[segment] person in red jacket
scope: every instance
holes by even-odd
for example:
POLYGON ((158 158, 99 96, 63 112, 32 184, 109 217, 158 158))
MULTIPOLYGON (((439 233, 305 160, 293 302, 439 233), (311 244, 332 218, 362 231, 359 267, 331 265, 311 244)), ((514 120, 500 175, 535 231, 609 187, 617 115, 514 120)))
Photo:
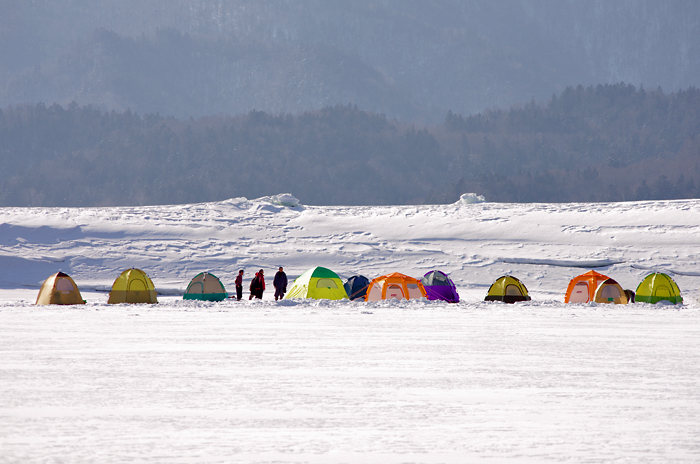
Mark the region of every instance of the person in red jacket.
POLYGON ((251 282, 250 286, 250 290, 251 294, 248 300, 252 300, 253 297, 260 299, 262 299, 265 288, 264 273, 261 268, 256 274, 256 275, 251 282))

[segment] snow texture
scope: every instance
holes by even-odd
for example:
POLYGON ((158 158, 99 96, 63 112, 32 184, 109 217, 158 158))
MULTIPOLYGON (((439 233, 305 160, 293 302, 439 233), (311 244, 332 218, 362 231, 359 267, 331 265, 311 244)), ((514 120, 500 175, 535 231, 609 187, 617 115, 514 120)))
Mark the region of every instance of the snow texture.
POLYGON ((600 204, 510 204, 480 203, 425 206, 321 207, 302 205, 290 194, 254 200, 239 198, 216 203, 149 207, 91 208, 0 208, 0 462, 326 463, 601 462, 699 462, 700 458, 700 316, 697 299, 700 282, 700 204, 699 200, 600 204), (259 267, 269 274, 283 265, 291 280, 314 265, 326 266, 346 278, 357 273, 372 277, 395 271, 418 277, 435 268, 448 273, 459 289, 460 304, 422 301, 352 302, 285 300, 276 304, 269 288, 262 301, 186 302, 181 297, 190 279, 203 270, 216 274, 231 292, 238 269, 246 270, 246 285, 259 267), (615 278, 624 288, 634 289, 649 271, 667 272, 680 284, 684 305, 564 305, 563 298, 569 279, 592 268, 615 278), (121 271, 132 266, 147 271, 159 292, 159 305, 107 305, 107 292, 121 271), (58 270, 71 274, 87 302, 86 306, 33 306, 42 281, 58 270), (533 301, 514 305, 482 302, 489 285, 502 274, 514 274, 529 288, 533 301))

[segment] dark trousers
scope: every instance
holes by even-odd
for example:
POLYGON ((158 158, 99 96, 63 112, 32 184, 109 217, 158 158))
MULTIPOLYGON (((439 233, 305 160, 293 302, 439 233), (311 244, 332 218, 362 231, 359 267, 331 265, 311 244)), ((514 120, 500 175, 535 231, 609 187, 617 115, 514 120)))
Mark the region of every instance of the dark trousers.
POLYGON ((242 298, 243 291, 243 287, 241 286, 236 286, 236 288, 237 300, 241 300, 242 298))
POLYGON ((263 298, 263 294, 264 290, 260 288, 258 289, 253 289, 251 290, 251 294, 249 298, 251 300, 254 298, 261 299, 263 298))

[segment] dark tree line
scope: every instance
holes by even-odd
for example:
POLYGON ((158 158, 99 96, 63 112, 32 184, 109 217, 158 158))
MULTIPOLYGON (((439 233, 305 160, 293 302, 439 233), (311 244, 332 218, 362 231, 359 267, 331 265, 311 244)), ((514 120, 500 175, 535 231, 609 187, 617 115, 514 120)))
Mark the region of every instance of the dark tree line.
POLYGON ((700 197, 700 91, 694 88, 670 94, 621 84, 585 88, 568 88, 544 105, 533 102, 506 110, 495 110, 467 117, 449 112, 443 125, 418 128, 351 106, 335 106, 297 115, 286 114, 274 115, 258 111, 235 117, 221 115, 186 121, 154 114, 141 115, 131 112, 105 112, 89 106, 37 105, 5 108, 0 111, 0 155, 3 161, 0 173, 0 206, 86 206, 185 203, 220 200, 240 196, 251 198, 289 191, 306 204, 414 204, 456 201, 463 192, 477 192, 492 201, 532 202, 645 200, 700 197))
POLYGON ((700 132, 700 90, 693 88, 666 95, 659 89, 649 91, 622 84, 567 88, 560 96, 554 95, 546 105, 539 105, 534 102, 507 111, 499 110, 466 117, 449 113, 445 122, 446 132, 460 137, 462 150, 472 165, 472 172, 464 175, 456 185, 456 190, 469 189, 483 193, 490 200, 523 202, 546 201, 614 201, 681 198, 695 198, 700 196, 696 179, 700 182, 700 152, 697 145, 700 132))

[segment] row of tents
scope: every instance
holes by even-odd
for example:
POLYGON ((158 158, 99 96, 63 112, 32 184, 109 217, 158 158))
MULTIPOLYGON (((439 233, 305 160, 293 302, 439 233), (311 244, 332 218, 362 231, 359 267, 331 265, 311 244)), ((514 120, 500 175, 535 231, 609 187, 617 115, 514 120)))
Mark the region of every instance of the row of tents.
MULTIPOLYGON (((294 281, 285 298, 303 298, 336 300, 343 299, 373 301, 392 299, 404 300, 423 298, 454 303, 459 302, 459 295, 453 281, 443 271, 435 270, 426 273, 421 280, 399 273, 391 273, 370 280, 359 274, 344 281, 332 270, 322 267, 315 267, 306 271, 294 281)), ((676 304, 683 301, 679 287, 668 274, 652 273, 645 277, 635 292, 624 290, 615 280, 595 271, 590 271, 572 279, 567 288, 564 303, 585 303, 589 302, 623 304, 636 301, 652 303, 665 302, 676 304)), ((107 304, 130 303, 157 303, 157 293, 152 281, 144 271, 134 268, 123 271, 113 284, 107 304)), ((41 287, 36 304, 84 304, 80 291, 71 277, 61 271, 47 278, 41 287)), ((221 301, 229 297, 223 284, 213 273, 202 272, 193 277, 182 298, 190 300, 221 301)), ((516 277, 505 275, 497 279, 489 288, 485 300, 512 303, 532 300, 525 285, 516 277)))
MULTIPOLYGON (((109 295, 108 304, 131 303, 157 303, 157 293, 153 283, 146 273, 138 269, 133 268, 123 271, 113 284, 109 295)), ((44 281, 40 289, 37 299, 36 304, 41 305, 57 304, 62 305, 85 304, 78 286, 70 276, 62 272, 57 272, 44 281)))
MULTIPOLYGON (((295 280, 284 298, 304 298, 338 300, 343 299, 374 301, 389 299, 409 299, 424 298, 458 303, 459 297, 455 285, 447 275, 440 271, 430 271, 421 280, 399 273, 393 273, 378 277, 371 281, 362 275, 354 276, 343 282, 335 272, 323 267, 315 267, 306 271, 295 280)), ((123 271, 114 283, 109 294, 108 304, 129 303, 157 303, 157 293, 152 281, 144 271, 133 268, 123 271)), ((41 286, 36 304, 40 305, 55 304, 81 304, 85 303, 75 282, 70 276, 61 271, 49 277, 41 286)), ((189 300, 223 301, 228 295, 221 280, 212 273, 203 272, 196 275, 188 285, 182 298, 189 300)))
POLYGON ((602 303, 625 304, 637 302, 656 303, 665 302, 675 304, 682 303, 683 299, 679 287, 671 277, 663 273, 652 273, 646 276, 640 283, 635 292, 623 289, 618 282, 607 276, 593 270, 573 278, 569 283, 565 297, 565 303, 586 303, 591 302, 602 303))
MULTIPOLYGON (((595 271, 590 271, 573 278, 568 284, 565 296, 565 303, 582 303, 625 304, 637 302, 678 304, 683 302, 681 292, 675 281, 665 273, 651 273, 642 280, 635 291, 623 289, 618 282, 611 278, 595 271)), ((511 276, 503 276, 495 281, 487 293, 486 301, 502 301, 508 303, 514 303, 520 301, 527 301, 531 299, 524 284, 516 278, 511 276)))

